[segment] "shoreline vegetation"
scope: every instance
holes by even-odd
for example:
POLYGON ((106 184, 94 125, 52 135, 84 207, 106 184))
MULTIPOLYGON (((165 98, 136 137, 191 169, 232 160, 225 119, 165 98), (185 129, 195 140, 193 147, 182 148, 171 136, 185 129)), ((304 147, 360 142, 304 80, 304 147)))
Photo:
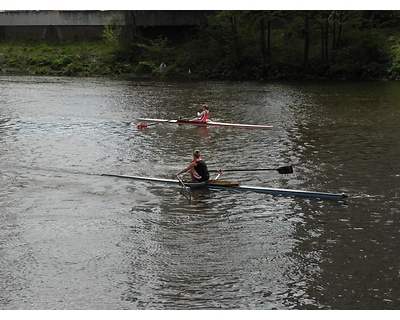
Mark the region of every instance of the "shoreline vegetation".
POLYGON ((175 41, 159 35, 151 39, 142 37, 136 29, 124 30, 117 26, 109 25, 104 27, 102 39, 90 41, 63 41, 29 40, 17 39, 0 41, 0 74, 46 75, 57 76, 98 76, 131 78, 138 77, 202 78, 240 80, 298 79, 348 79, 371 80, 400 80, 400 33, 397 27, 400 23, 400 12, 395 11, 219 11, 206 26, 199 26, 186 41, 175 41))

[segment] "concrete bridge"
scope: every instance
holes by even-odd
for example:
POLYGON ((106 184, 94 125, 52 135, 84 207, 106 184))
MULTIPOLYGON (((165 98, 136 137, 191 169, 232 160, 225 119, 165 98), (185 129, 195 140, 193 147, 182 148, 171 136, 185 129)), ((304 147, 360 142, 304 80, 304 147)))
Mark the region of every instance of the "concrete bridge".
POLYGON ((183 10, 153 11, 148 11, 10 11, 0 12, 0 39, 38 39, 61 40, 73 39, 76 40, 83 40, 100 39, 105 25, 119 25, 123 27, 132 23, 133 18, 137 29, 146 36, 151 36, 155 34, 161 34, 169 38, 193 27, 207 22, 207 16, 212 11, 187 11, 183 10))

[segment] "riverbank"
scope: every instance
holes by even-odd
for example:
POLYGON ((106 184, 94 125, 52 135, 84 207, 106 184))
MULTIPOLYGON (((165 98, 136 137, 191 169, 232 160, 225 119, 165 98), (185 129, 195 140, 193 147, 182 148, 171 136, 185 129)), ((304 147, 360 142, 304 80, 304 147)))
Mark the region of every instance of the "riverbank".
POLYGON ((93 75, 111 75, 123 71, 123 66, 113 62, 114 58, 110 52, 102 41, 80 42, 58 42, 36 41, 8 41, 0 43, 0 69, 1 73, 40 75, 56 75, 75 76, 80 75, 84 76, 93 75))
POLYGON ((61 76, 100 76, 129 78, 140 77, 181 77, 224 79, 257 80, 282 79, 319 79, 324 80, 341 79, 390 80, 400 80, 399 71, 385 69, 381 64, 374 67, 380 71, 363 72, 358 75, 348 72, 343 68, 338 72, 316 72, 311 70, 306 73, 301 69, 289 65, 281 66, 271 66, 260 75, 261 71, 250 74, 243 74, 238 71, 230 73, 209 72, 210 70, 191 63, 183 62, 185 54, 190 51, 189 44, 173 47, 163 47, 162 54, 151 49, 142 50, 135 62, 123 55, 105 41, 100 40, 94 41, 36 41, 14 40, 0 42, 0 74, 15 74, 61 76), (166 63, 165 68, 161 66, 164 61, 166 63))
POLYGON ((163 61, 151 55, 142 55, 143 60, 133 62, 125 57, 121 57, 120 52, 116 51, 115 47, 111 46, 105 41, 100 40, 96 41, 35 41, 15 40, 0 42, 0 74, 34 75, 59 76, 100 76, 129 78, 136 77, 147 77, 162 76, 171 77, 176 76, 181 77, 185 76, 198 77, 188 70, 182 71, 178 70, 175 66, 170 64, 164 68, 159 66, 163 61))

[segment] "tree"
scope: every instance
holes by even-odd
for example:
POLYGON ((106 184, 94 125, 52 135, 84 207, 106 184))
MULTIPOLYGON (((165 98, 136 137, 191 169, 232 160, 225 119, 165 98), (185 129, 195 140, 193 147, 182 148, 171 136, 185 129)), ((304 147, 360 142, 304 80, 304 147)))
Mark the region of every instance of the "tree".
POLYGON ((304 52, 303 63, 306 68, 308 67, 309 61, 310 41, 310 27, 309 16, 309 12, 305 12, 304 17, 304 36, 305 40, 304 45, 304 52))
POLYGON ((235 54, 235 59, 238 64, 240 61, 239 45, 237 27, 236 17, 234 13, 230 16, 231 31, 232 33, 233 47, 233 51, 235 54))
POLYGON ((126 15, 127 27, 123 34, 125 47, 131 58, 141 59, 145 56, 149 61, 172 49, 181 51, 176 55, 170 54, 170 57, 176 58, 185 70, 191 69, 209 75, 246 78, 266 75, 291 76, 304 74, 305 70, 312 75, 350 75, 377 74, 384 64, 388 63, 389 42, 388 33, 400 24, 400 11, 254 11, 223 11, 213 12, 213 16, 205 26, 199 26, 197 36, 186 44, 175 49, 164 39, 159 38, 155 40, 142 39, 136 28, 136 22, 141 11, 128 11, 126 15))

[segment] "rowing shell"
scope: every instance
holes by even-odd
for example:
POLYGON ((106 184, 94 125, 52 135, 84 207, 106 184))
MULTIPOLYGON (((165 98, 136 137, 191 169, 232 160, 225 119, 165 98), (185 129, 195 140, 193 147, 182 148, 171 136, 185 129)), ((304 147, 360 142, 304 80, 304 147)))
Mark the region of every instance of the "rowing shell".
MULTIPOLYGON (((216 180, 211 180, 208 182, 183 182, 188 187, 193 188, 197 188, 206 187, 210 189, 215 189, 235 191, 240 191, 262 193, 267 194, 302 197, 313 198, 329 199, 336 200, 340 200, 348 197, 344 194, 336 194, 330 193, 299 190, 283 189, 277 188, 257 187, 241 185, 236 182, 232 182, 216 180)), ((156 182, 172 184, 178 185, 181 183, 177 180, 156 178, 134 176, 111 174, 102 174, 105 176, 123 178, 137 180, 156 182)))
POLYGON ((229 128, 252 129, 259 129, 268 130, 273 128, 273 126, 265 125, 240 124, 230 123, 217 122, 210 120, 208 120, 204 123, 196 121, 186 120, 173 120, 161 119, 141 118, 137 118, 136 121, 144 123, 159 123, 172 124, 185 125, 206 126, 225 127, 229 128))

